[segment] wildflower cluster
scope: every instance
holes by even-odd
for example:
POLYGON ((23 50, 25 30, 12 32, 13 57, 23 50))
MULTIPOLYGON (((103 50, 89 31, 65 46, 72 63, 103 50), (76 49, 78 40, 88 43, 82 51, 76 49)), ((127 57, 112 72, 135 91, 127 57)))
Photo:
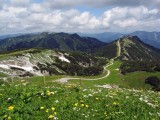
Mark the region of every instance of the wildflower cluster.
POLYGON ((29 84, 24 87, 23 85, 14 86, 0 86, 0 89, 5 89, 2 91, 0 91, 0 119, 10 120, 13 119, 32 119, 36 120, 43 119, 57 120, 57 119, 61 120, 68 119, 66 120, 72 119, 87 120, 110 119, 118 120, 121 118, 127 120, 134 119, 143 120, 147 119, 154 120, 158 120, 160 117, 160 93, 156 93, 151 91, 146 91, 131 89, 119 89, 121 88, 116 89, 92 88, 88 88, 78 87, 78 85, 74 84, 61 85, 54 83, 51 84, 42 86, 42 85, 29 84))

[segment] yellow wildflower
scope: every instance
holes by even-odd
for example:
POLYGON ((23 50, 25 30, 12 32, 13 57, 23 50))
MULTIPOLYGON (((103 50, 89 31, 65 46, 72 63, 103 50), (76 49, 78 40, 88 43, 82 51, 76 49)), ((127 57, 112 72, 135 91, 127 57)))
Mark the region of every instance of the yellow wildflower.
POLYGON ((115 102, 113 102, 113 105, 117 105, 117 103, 115 102))
POLYGON ((53 107, 50 109, 53 111, 55 111, 55 108, 53 107))
POLYGON ((49 92, 53 95, 56 93, 53 92, 49 92))
POLYGON ((12 111, 14 108, 14 106, 10 106, 9 105, 8 110, 12 111))
POLYGON ((86 105, 86 108, 90 107, 88 106, 90 105, 86 105))
POLYGON ((85 101, 81 100, 79 101, 82 103, 85 101))
POLYGON ((48 89, 47 94, 49 96, 52 94, 56 94, 54 92, 50 92, 48 89))
POLYGON ((50 96, 52 94, 49 92, 47 92, 47 95, 50 96))
POLYGON ((42 110, 45 108, 42 106, 39 108, 42 110))
POLYGON ((49 111, 47 108, 46 110, 47 114, 49 111))
POLYGON ((47 118, 51 119, 55 116, 51 115, 48 115, 50 116, 47 118))
POLYGON ((78 103, 76 103, 73 105, 77 107, 78 105, 78 103))
POLYGON ((11 118, 12 117, 8 116, 8 120, 11 120, 11 118))
POLYGON ((82 107, 84 107, 84 104, 81 104, 82 107))
POLYGON ((99 98, 96 98, 96 100, 99 100, 99 98))
POLYGON ((55 113, 54 111, 54 115, 57 115, 56 111, 55 113))
POLYGON ((7 115, 2 116, 5 118, 7 118, 7 115))

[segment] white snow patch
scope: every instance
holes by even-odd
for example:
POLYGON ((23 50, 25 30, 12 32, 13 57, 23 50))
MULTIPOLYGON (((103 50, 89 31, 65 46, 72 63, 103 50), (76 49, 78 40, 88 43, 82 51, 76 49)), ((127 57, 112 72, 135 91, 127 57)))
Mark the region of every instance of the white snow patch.
POLYGON ((33 71, 33 68, 30 66, 21 67, 16 65, 9 65, 12 67, 18 68, 22 69, 26 71, 33 71))
POLYGON ((10 67, 6 65, 2 64, 0 64, 0 68, 6 69, 10 69, 10 67))
POLYGON ((33 71, 33 67, 28 65, 26 66, 20 67, 22 66, 12 65, 7 64, 9 65, 0 64, 0 68, 6 69, 10 69, 10 67, 13 67, 22 69, 26 71, 33 71))
POLYGON ((61 61, 64 61, 70 63, 70 61, 62 55, 58 57, 61 61))
POLYGON ((24 56, 29 57, 30 57, 32 56, 28 53, 24 56))

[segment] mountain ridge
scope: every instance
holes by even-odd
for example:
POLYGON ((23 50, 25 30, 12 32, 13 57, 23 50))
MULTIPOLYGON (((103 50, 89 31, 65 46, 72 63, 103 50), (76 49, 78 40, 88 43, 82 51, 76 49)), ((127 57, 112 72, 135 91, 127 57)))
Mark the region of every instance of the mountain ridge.
POLYGON ((115 41, 114 40, 127 35, 137 36, 144 42, 148 44, 157 48, 160 48, 160 32, 155 32, 139 31, 134 31, 136 32, 125 33, 109 32, 100 33, 90 34, 85 34, 79 33, 79 35, 84 36, 88 36, 96 38, 102 41, 107 43, 111 42, 115 41))
POLYGON ((52 33, 42 32, 44 33, 36 34, 37 35, 29 34, 20 36, 4 39, 0 41, 0 51, 2 52, 6 51, 10 51, 18 49, 28 48, 40 48, 57 49, 73 51, 91 51, 95 50, 100 47, 106 44, 100 41, 95 38, 87 37, 81 37, 77 34, 59 33, 52 33))
POLYGON ((124 36, 112 42, 107 44, 103 47, 101 47, 97 52, 96 50, 95 54, 100 56, 104 56, 110 59, 113 58, 114 58, 118 55, 117 54, 120 54, 118 58, 117 56, 117 59, 124 60, 136 60, 143 61, 141 60, 150 61, 156 61, 160 59, 160 49, 154 47, 147 44, 140 40, 137 36, 133 36, 127 35, 128 36, 124 36), (120 51, 118 50, 119 48, 120 50, 120 51))

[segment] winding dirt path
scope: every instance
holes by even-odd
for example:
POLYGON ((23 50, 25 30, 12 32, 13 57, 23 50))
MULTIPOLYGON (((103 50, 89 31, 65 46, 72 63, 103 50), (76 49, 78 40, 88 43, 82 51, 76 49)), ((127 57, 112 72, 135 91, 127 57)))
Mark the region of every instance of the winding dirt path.
POLYGON ((92 79, 85 78, 81 78, 79 77, 77 78, 67 77, 56 80, 55 82, 65 83, 69 81, 67 80, 98 80, 106 78, 110 75, 110 70, 106 69, 110 66, 113 65, 113 61, 115 60, 111 60, 109 64, 104 67, 104 71, 107 71, 107 74, 103 76, 98 78, 92 78, 94 79, 90 78, 92 79))
POLYGON ((114 59, 115 59, 121 55, 121 48, 119 40, 117 42, 118 51, 117 52, 117 56, 113 59, 111 59, 109 64, 107 64, 104 68, 104 72, 107 71, 107 74, 101 77, 97 78, 89 78, 91 79, 78 77, 77 78, 75 77, 76 78, 72 77, 67 77, 56 80, 55 82, 64 83, 68 82, 68 80, 98 80, 106 78, 110 75, 110 72, 111 74, 110 70, 106 69, 110 66, 113 65, 114 59))
POLYGON ((118 58, 121 54, 121 48, 119 40, 117 42, 118 51, 117 52, 117 56, 118 58))

